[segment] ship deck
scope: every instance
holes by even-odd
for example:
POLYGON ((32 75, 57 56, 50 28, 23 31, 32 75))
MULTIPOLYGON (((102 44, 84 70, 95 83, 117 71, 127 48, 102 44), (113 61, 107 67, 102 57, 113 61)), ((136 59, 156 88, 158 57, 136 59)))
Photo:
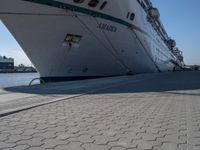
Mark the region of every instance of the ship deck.
POLYGON ((192 71, 190 72, 160 73, 97 79, 56 83, 41 86, 23 87, 17 87, 2 89, 0 91, 0 149, 3 150, 26 150, 69 150, 150 150, 200 150, 200 71, 192 71))

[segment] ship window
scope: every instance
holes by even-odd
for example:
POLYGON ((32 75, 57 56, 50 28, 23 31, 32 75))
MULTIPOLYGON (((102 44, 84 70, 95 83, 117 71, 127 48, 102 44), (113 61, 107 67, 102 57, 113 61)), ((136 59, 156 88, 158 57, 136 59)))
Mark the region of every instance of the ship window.
POLYGON ((85 1, 83 0, 74 0, 75 3, 83 3, 85 1))
POLYGON ((133 13, 132 14, 131 12, 130 19, 132 22, 135 18, 135 14, 133 13))
POLYGON ((129 18, 130 14, 130 12, 128 12, 126 17, 129 18))
POLYGON ((104 1, 100 8, 100 10, 104 9, 107 4, 107 1, 104 1))
POLYGON ((91 7, 96 7, 98 5, 99 1, 100 0, 92 0, 87 4, 91 7))

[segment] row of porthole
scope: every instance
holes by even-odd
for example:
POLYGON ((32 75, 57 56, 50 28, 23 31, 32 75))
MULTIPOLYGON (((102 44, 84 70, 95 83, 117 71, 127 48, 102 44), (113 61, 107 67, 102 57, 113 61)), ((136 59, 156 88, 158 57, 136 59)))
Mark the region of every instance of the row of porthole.
MULTIPOLYGON (((100 0, 90 0, 90 2, 88 4, 89 6, 94 8, 95 7, 99 4, 100 0)), ((104 9, 107 4, 107 1, 104 1, 100 7, 100 10, 104 9)), ((76 3, 82 3, 86 0, 72 0, 76 3)))
MULTIPOLYGON (((85 67, 87 68, 83 68, 80 70, 75 70, 78 71, 82 71, 83 73, 87 73, 89 70, 89 68, 85 67)), ((72 73, 74 71, 71 67, 68 71, 68 73, 72 73)))

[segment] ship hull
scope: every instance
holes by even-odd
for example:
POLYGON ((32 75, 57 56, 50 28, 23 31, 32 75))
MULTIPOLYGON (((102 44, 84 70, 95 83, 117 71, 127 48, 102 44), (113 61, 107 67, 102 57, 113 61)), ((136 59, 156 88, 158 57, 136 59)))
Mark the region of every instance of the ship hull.
POLYGON ((6 12, 16 12, 13 14, 4 14, 0 16, 3 22, 13 35, 32 62, 39 72, 42 78, 49 81, 57 80, 78 79, 82 78, 114 76, 139 73, 165 71, 169 71, 173 70, 174 66, 170 61, 171 58, 162 56, 159 62, 154 59, 158 55, 157 52, 151 49, 151 44, 144 43, 145 41, 153 41, 149 38, 144 36, 144 33, 137 31, 132 31, 126 26, 110 20, 96 17, 86 14, 78 12, 73 12, 69 10, 65 10, 55 7, 28 2, 17 0, 15 4, 8 8, 5 8, 11 1, 7 0, 3 0, 4 8, 0 7, 0 9, 6 12), (70 46, 65 42, 66 34, 78 35, 82 37, 80 42, 77 47, 70 46), (114 31, 100 28, 103 24, 117 29, 114 31), (19 10, 16 8, 22 8, 19 10), (146 37, 143 39, 140 37, 146 37))

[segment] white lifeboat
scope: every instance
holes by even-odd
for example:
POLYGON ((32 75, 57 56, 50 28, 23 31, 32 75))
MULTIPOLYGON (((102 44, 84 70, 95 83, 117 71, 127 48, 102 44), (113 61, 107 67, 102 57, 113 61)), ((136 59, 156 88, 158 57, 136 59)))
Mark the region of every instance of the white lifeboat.
POLYGON ((176 44, 175 40, 172 39, 168 39, 167 42, 169 46, 169 47, 173 48, 177 45, 176 44))
POLYGON ((157 20, 160 18, 160 14, 158 9, 153 7, 151 7, 150 9, 149 7, 149 12, 151 16, 157 20))

